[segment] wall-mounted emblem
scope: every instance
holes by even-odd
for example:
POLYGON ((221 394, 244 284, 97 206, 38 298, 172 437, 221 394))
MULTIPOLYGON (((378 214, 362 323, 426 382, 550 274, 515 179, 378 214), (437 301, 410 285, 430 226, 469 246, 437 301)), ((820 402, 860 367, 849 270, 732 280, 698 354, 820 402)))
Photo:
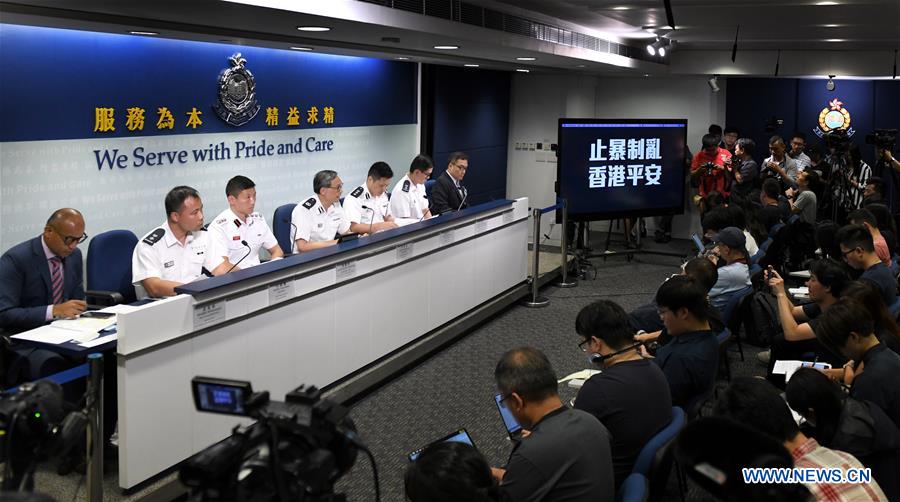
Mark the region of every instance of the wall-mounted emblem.
POLYGON ((847 137, 851 136, 856 132, 851 127, 851 116, 849 111, 839 99, 835 98, 828 103, 828 106, 822 109, 818 117, 818 126, 813 130, 817 136, 822 137, 826 134, 835 130, 842 129, 847 131, 847 137))
POLYGON ((213 107, 218 116, 227 123, 233 126, 242 126, 254 118, 260 109, 260 105, 257 102, 255 92, 255 80, 250 71, 245 68, 246 60, 238 53, 230 57, 231 68, 225 69, 220 75, 218 81, 218 101, 213 107))

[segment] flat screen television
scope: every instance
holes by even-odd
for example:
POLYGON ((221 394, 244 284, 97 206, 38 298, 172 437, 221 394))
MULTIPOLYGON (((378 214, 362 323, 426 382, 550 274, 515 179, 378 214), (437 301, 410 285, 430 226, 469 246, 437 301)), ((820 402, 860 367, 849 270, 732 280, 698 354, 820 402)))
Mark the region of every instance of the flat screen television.
POLYGON ((558 133, 557 192, 559 197, 567 199, 569 219, 573 221, 586 221, 683 213, 687 170, 684 165, 687 124, 687 119, 624 119, 560 118, 558 133))

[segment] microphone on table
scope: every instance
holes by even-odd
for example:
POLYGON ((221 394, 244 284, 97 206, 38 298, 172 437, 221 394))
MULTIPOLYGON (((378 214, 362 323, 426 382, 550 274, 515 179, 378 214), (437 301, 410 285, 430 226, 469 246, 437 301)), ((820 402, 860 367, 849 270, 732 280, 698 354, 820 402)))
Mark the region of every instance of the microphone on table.
POLYGON ((361 208, 372 212, 372 216, 370 222, 369 228, 367 234, 371 235, 374 222, 375 210, 365 205, 361 205, 361 208))
POLYGON ((463 192, 464 197, 463 198, 459 206, 456 211, 458 212, 462 207, 464 205, 467 198, 468 193, 466 189, 461 184, 460 187, 463 192))
POLYGON ((240 259, 234 264, 232 266, 226 273, 226 274, 231 272, 240 263, 249 256, 252 251, 252 249, 246 241, 247 240, 242 240, 241 243, 243 245, 247 248, 247 253, 240 259))

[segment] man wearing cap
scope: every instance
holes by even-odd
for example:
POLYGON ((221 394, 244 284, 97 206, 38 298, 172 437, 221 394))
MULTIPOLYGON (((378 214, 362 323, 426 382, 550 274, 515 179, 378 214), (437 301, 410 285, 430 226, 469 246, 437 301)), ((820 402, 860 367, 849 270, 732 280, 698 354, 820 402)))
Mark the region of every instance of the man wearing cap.
POLYGON ((749 275, 748 256, 746 248, 746 238, 741 230, 736 227, 725 227, 712 240, 717 244, 710 258, 714 260, 718 257, 725 261, 725 265, 718 268, 718 280, 709 292, 710 303, 714 307, 722 311, 733 293, 751 284, 749 275))

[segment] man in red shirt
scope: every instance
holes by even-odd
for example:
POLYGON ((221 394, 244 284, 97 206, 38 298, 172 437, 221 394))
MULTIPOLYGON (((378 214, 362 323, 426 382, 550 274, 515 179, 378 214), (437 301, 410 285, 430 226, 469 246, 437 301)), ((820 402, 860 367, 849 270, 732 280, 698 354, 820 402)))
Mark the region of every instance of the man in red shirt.
POLYGON ((702 137, 702 149, 693 157, 691 165, 691 177, 699 180, 699 194, 701 198, 701 216, 705 209, 702 200, 711 192, 715 191, 727 198, 730 192, 730 182, 731 154, 726 150, 718 146, 719 138, 712 134, 707 134, 702 137))

